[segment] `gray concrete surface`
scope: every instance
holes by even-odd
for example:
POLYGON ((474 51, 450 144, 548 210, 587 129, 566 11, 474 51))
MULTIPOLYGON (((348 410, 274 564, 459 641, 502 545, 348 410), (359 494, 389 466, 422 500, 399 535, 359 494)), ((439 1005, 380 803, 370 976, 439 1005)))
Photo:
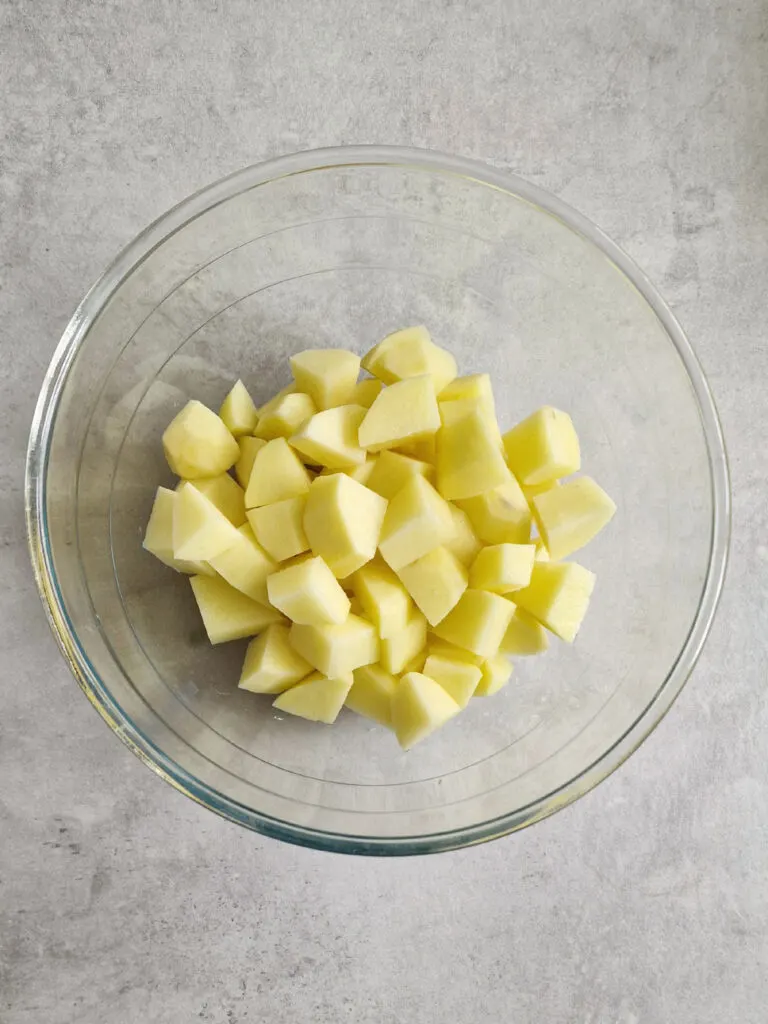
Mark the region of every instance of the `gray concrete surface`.
POLYGON ((196 2, 125 0, 0 0, 0 642, 0 1021, 4 1024, 141 1024, 353 1021, 357 1024, 514 1021, 535 1024, 764 1024, 768 1010, 768 617, 766 276, 768 272, 768 14, 762 0, 578 4, 545 0, 362 4, 348 0, 196 2), (734 492, 734 539, 729 580, 714 631, 696 673, 666 721, 622 770, 576 805, 522 835, 457 854, 393 863, 357 861, 282 846, 241 831, 192 804, 145 769, 107 730, 75 688, 48 632, 28 566, 22 510, 24 450, 35 397, 54 345, 79 297, 119 247, 178 198, 241 165, 286 151, 328 144, 377 141, 425 146, 482 158, 548 187, 593 218, 643 265, 674 306, 709 372, 730 446, 734 492))

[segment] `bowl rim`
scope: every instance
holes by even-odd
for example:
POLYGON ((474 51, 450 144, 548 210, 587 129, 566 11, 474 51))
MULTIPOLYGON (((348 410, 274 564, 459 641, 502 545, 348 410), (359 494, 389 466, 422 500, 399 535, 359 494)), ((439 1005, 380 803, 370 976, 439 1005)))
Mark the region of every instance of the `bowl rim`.
POLYGON ((188 196, 145 228, 113 260, 80 302, 64 331, 45 374, 31 426, 25 473, 25 511, 29 549, 36 582, 52 631, 76 681, 109 726, 142 761, 174 787, 221 816, 264 835, 321 850, 369 855, 413 855, 451 850, 497 838, 527 826, 572 803, 614 772, 662 721, 695 666, 713 621, 726 574, 730 535, 731 505, 728 463, 722 428, 708 382, 692 347, 669 306, 633 260, 586 217, 555 196, 511 172, 499 170, 475 160, 417 148, 375 145, 354 145, 301 151, 245 167, 188 196), (204 213, 240 193, 286 177, 325 169, 366 166, 387 166, 435 172, 476 182, 522 199, 553 216, 601 250, 646 300, 677 350, 689 378, 697 403, 709 460, 712 507, 709 564, 698 607, 681 650, 653 698, 622 736, 570 781, 528 805, 487 821, 453 830, 406 837, 372 837, 337 833, 293 824, 253 810, 194 778, 164 753, 126 717, 91 664, 70 621, 58 583, 48 539, 46 497, 47 468, 56 413, 74 357, 100 310, 119 286, 165 238, 204 213))

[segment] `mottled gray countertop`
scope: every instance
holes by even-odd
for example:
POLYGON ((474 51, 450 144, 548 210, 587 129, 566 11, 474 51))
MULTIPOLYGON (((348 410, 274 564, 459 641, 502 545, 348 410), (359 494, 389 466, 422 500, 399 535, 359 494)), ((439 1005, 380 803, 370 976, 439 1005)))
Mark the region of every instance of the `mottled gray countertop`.
POLYGON ((399 0, 382 6, 347 0, 196 2, 125 0, 0 0, 0 579, 0 1021, 4 1024, 139 1024, 353 1021, 357 1024, 514 1021, 535 1024, 764 1024, 768 1014, 768 460, 766 456, 768 357, 768 16, 763 0, 578 4, 553 0, 399 0), (667 719, 623 768, 579 803, 520 835, 456 854, 394 862, 356 860, 304 851, 246 833, 201 809, 146 770, 108 730, 78 692, 49 632, 27 563, 22 494, 25 443, 36 396, 54 346, 79 297, 117 250, 150 220, 194 189, 247 163, 304 147, 355 142, 407 143, 481 158, 548 188, 590 216, 638 260, 671 303, 704 362, 722 415, 733 472, 734 535, 729 576, 715 627, 696 672, 667 719))

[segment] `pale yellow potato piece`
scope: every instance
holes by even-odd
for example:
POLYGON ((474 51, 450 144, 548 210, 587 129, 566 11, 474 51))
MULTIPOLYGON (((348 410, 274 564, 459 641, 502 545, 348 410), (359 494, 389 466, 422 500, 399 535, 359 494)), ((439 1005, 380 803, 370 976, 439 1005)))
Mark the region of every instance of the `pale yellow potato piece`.
POLYGON ((379 451, 390 448, 395 448, 407 443, 421 440, 435 434, 441 424, 432 378, 426 375, 397 382, 383 389, 366 412, 360 426, 358 436, 360 446, 370 451, 379 451))
POLYGON ((434 483, 434 469, 430 464, 410 457, 397 452, 384 450, 376 457, 367 484, 369 488, 388 500, 393 498, 413 476, 421 475, 431 483, 434 483))
POLYGON ((416 655, 404 666, 402 675, 408 672, 422 672, 427 656, 427 649, 422 647, 422 650, 416 655))
POLYGON ((245 496, 246 509, 250 509, 306 494, 309 490, 311 478, 304 465, 284 438, 270 440, 256 452, 252 470, 245 496))
POLYGON ((526 498, 530 504, 534 497, 547 491, 560 486, 560 480, 552 480, 541 483, 528 486, 523 486, 522 490, 526 498))
POLYGON ((466 662, 479 668, 484 664, 485 658, 474 654, 470 651, 443 640, 433 635, 428 635, 427 641, 427 654, 440 656, 453 660, 458 660, 466 662))
POLYGON ((315 403, 309 395, 301 392, 291 392, 276 399, 262 415, 255 430, 255 436, 265 440, 270 440, 280 437, 288 438, 301 428, 305 422, 315 414, 317 410, 315 403))
POLYGON ((218 415, 235 438, 253 433, 258 421, 258 414, 250 395, 242 381, 238 380, 225 398, 218 415))
POLYGON ((312 672, 312 666, 299 655, 290 644, 288 626, 282 623, 272 623, 261 634, 249 643, 243 665, 238 687, 256 693, 277 694, 293 686, 312 672))
POLYGON ((350 601, 323 559, 317 556, 290 567, 281 569, 269 576, 266 584, 270 603, 294 622, 310 625, 340 624, 346 620, 350 610, 350 601))
POLYGON ((192 574, 214 575, 214 570, 204 561, 175 559, 173 552, 173 515, 176 496, 175 492, 163 487, 158 487, 144 537, 143 547, 166 565, 181 573, 192 574))
POLYGON ((367 453, 358 443, 358 430, 367 412, 362 406, 352 405, 341 405, 321 411, 305 421, 302 427, 290 439, 290 445, 314 465, 320 465, 331 469, 342 470, 350 469, 366 463, 367 453))
POLYGON ((237 529, 215 505, 190 482, 183 482, 176 492, 173 511, 173 546, 174 558, 183 560, 208 561, 236 543, 239 537, 237 529))
POLYGON ((531 500, 538 529, 551 559, 556 561, 567 557, 591 541, 612 518, 616 510, 616 504, 591 477, 579 477, 538 495, 531 500))
POLYGON ((372 377, 360 380, 356 385, 350 397, 350 402, 364 407, 369 408, 384 386, 381 380, 372 377))
POLYGON ((521 608, 516 608, 500 646, 499 653, 505 655, 515 655, 526 656, 538 654, 547 650, 549 643, 547 631, 539 622, 521 608))
POLYGON ((246 523, 237 530, 239 538, 231 547, 210 559, 209 563, 216 572, 232 586, 254 600, 268 605, 267 578, 276 568, 275 563, 257 541, 250 525, 246 523))
MULTIPOLYGON (((379 456, 369 456, 364 463, 346 471, 347 475, 352 479, 365 486, 368 486, 370 478, 379 456)), ((328 473, 333 472, 329 470, 328 473)))
POLYGON ((431 626, 436 625, 455 607, 468 584, 467 570, 447 548, 441 546, 434 549, 408 565, 401 568, 398 574, 406 589, 431 626))
POLYGON ((221 578, 211 578, 204 576, 194 576, 189 580, 210 642, 216 644, 255 635, 274 622, 283 621, 279 612, 253 600, 232 587, 221 578))
POLYGON ((246 435, 238 439, 238 443, 240 451, 240 455, 234 466, 235 473, 238 481, 243 488, 247 487, 257 451, 264 446, 266 442, 262 439, 246 435))
POLYGON ((330 476, 318 476, 312 483, 307 499, 304 520, 304 530, 314 553, 323 557, 337 578, 344 579, 371 559, 376 551, 387 506, 386 501, 363 485, 343 474, 338 473, 330 476))
POLYGON ((240 452, 237 442, 219 416, 198 401, 192 399, 176 416, 163 433, 162 440, 165 455, 172 472, 185 479, 215 476, 228 470, 238 459, 240 452))
POLYGON ((424 477, 418 475, 411 478, 389 503, 381 531, 379 549, 383 558, 391 568, 397 571, 439 546, 447 544, 453 536, 454 530, 453 516, 447 503, 424 477))
POLYGON ((416 609, 412 609, 410 616, 404 628, 391 637, 381 639, 379 660, 384 669, 394 675, 402 673, 411 662, 420 655, 426 646, 427 632, 427 623, 423 614, 416 609))
POLYGON ((298 353, 290 358, 290 365, 298 388, 311 396, 318 410, 322 410, 351 403, 356 388, 360 367, 360 358, 350 351, 339 349, 317 349, 298 353))
POLYGON ((550 561, 551 559, 548 549, 541 538, 537 538, 535 545, 535 561, 550 561))
POLYGON ((439 403, 469 399, 478 400, 485 404, 495 419, 495 404, 490 376, 484 372, 467 376, 457 377, 443 388, 438 394, 439 403))
MULTIPOLYGON (((244 490, 227 472, 214 477, 206 478, 199 478, 191 481, 198 491, 206 496, 226 517, 236 527, 243 525, 246 521, 244 490)), ((183 480, 177 486, 177 490, 184 484, 183 480)))
POLYGON ((391 725, 391 701, 399 680, 379 665, 368 665, 354 670, 354 681, 345 701, 345 705, 356 713, 388 727, 391 725))
POLYGON ((282 562, 308 551, 310 545, 304 530, 303 522, 306 505, 306 495, 292 498, 248 510, 247 515, 257 540, 275 561, 282 562))
POLYGON ((507 658, 500 654, 487 659, 482 668, 482 677, 474 693, 475 697, 489 696, 493 695, 506 685, 512 675, 513 665, 507 658))
POLYGON ((423 669, 423 674, 440 684, 461 708, 465 708, 474 694, 483 674, 480 668, 464 660, 447 657, 439 654, 432 654, 427 657, 423 669))
POLYGON ((516 605, 528 612, 548 629, 567 642, 573 642, 586 613, 595 582, 595 575, 577 563, 535 562, 531 582, 527 588, 515 592, 513 599, 516 605))
POLYGON ((521 589, 530 583, 535 554, 535 544, 501 544, 483 548, 477 556, 470 569, 469 580, 471 586, 476 589, 489 591, 503 595, 521 589))
POLYGON ((472 589, 466 589, 456 606, 433 630, 437 636, 484 658, 489 658, 497 653, 514 611, 514 605, 503 597, 489 592, 472 589))
POLYGON ((422 325, 400 330, 386 337, 370 350, 362 360, 362 367, 387 384, 426 374, 430 375, 434 382, 435 393, 439 393, 457 374, 457 365, 453 355, 432 342, 427 328, 422 325))
POLYGON ((336 719, 347 698, 353 683, 352 673, 348 673, 340 677, 328 678, 319 673, 313 673, 303 681, 282 693, 273 703, 273 707, 283 712, 309 720, 331 725, 336 719))
POLYGON ((530 537, 531 525, 531 512, 527 501, 519 485, 513 476, 508 473, 506 481, 499 486, 474 497, 458 501, 459 507, 467 514, 477 536, 487 544, 518 543, 527 543, 530 537))
POLYGON ((439 684, 424 674, 412 672, 403 676, 393 695, 391 707, 392 725, 401 747, 406 750, 427 737, 439 728, 460 711, 460 706, 439 684))
POLYGON ((279 391, 274 395, 258 409, 258 414, 260 418, 270 413, 281 401, 285 396, 294 393, 298 390, 295 383, 291 383, 279 391))
POLYGON ((506 433, 503 438, 507 461, 509 466, 522 485, 531 486, 554 480, 578 471, 580 467, 580 453, 579 442, 571 419, 568 414, 549 406, 544 406, 506 433))
POLYGON ((294 623, 290 628, 290 640, 293 647, 318 671, 329 677, 338 677, 365 665, 375 663, 379 657, 379 640, 373 625, 363 618, 350 614, 342 624, 316 626, 294 623))
POLYGON ((407 627, 413 607, 411 599, 401 582, 390 568, 377 560, 367 564, 355 572, 350 580, 351 588, 365 615, 375 626, 380 637, 385 639, 396 635, 407 627))
POLYGON ((453 522, 454 531, 451 537, 444 542, 444 546, 457 558, 462 565, 469 567, 481 549, 482 545, 476 534, 468 517, 464 511, 452 503, 448 503, 453 522))
POLYGON ((443 425, 436 436, 436 456, 437 488, 444 498, 452 500, 466 499, 482 494, 508 482, 510 475, 492 425, 482 411, 471 405, 467 407, 462 404, 466 411, 443 425))
POLYGON ((492 392, 490 395, 459 398, 445 401, 441 400, 438 402, 442 425, 449 426, 473 411, 478 413, 486 423, 489 433, 493 438, 499 449, 503 454, 503 445, 501 432, 496 417, 492 392))

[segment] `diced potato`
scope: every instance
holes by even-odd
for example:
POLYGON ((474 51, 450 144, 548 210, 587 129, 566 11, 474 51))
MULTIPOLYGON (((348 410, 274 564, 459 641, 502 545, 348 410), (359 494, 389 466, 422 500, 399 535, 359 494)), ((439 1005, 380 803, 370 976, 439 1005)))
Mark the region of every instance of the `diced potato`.
POLYGON ((174 559, 207 561, 238 542, 239 535, 236 528, 214 504, 191 483, 184 481, 176 493, 173 511, 173 543, 174 559))
POLYGON ((269 441, 256 453, 245 497, 246 509, 270 504, 307 493, 309 489, 311 478, 304 465, 284 438, 278 438, 269 441))
POLYGON ((356 388, 360 365, 360 358, 350 351, 339 349, 319 349, 302 351, 290 358, 290 365, 298 388, 311 396, 319 410, 325 409, 350 403, 356 388))
POLYGON ((481 416, 485 422, 489 433, 493 438, 500 452, 503 453, 503 445, 501 432, 496 417, 492 394, 485 397, 479 395, 474 397, 468 397, 445 401, 440 400, 438 404, 443 426, 449 426, 471 413, 475 412, 481 416))
POLYGON ((531 614, 548 629, 567 642, 573 642, 586 612, 595 581, 594 574, 577 563, 535 562, 531 582, 527 588, 515 592, 513 599, 516 605, 531 614))
POLYGON ((530 503, 534 497, 549 490, 560 486, 560 480, 552 480, 541 483, 522 487, 523 492, 530 505, 530 503))
POLYGON ((227 395, 219 411, 219 416, 234 437, 252 434, 258 422, 257 410, 249 394, 242 381, 238 380, 227 395))
POLYGON ((518 543, 527 543, 530 537, 531 523, 531 512, 520 486, 512 475, 508 474, 506 482, 499 486, 482 494, 456 502, 467 515, 478 537, 487 544, 518 543))
POLYGON ((495 404, 490 376, 484 372, 467 376, 458 377, 444 387, 438 394, 439 403, 469 399, 478 400, 487 405, 495 420, 495 404))
POLYGON ((470 569, 469 579, 472 587, 479 590, 485 590, 504 595, 513 591, 521 589, 529 584, 534 564, 535 548, 534 544, 502 544, 482 548, 470 569))
POLYGON ((383 387, 382 381, 376 378, 365 378, 357 383, 353 392, 350 398, 350 402, 364 407, 369 408, 383 387))
POLYGON ((385 639, 395 636, 407 626, 413 606, 409 595, 396 575, 384 564, 372 561, 361 568, 351 577, 351 585, 353 593, 360 603, 365 615, 375 626, 380 637, 385 639))
POLYGON ((339 470, 346 470, 366 463, 367 453, 358 443, 358 430, 367 411, 361 406, 351 405, 341 405, 319 412, 304 422, 303 426, 290 439, 290 444, 313 464, 339 470))
POLYGON ((320 672, 329 677, 336 678, 365 665, 375 663, 379 657, 379 642, 374 626, 361 617, 350 614, 342 624, 316 626, 294 623, 290 628, 290 641, 295 650, 320 672))
POLYGON ((480 668, 466 661, 435 654, 427 656, 422 673, 440 684, 462 709, 467 706, 480 681, 482 673, 480 668))
POLYGON ((486 416, 476 408, 470 406, 464 415, 455 418, 441 427, 436 438, 436 454, 437 488, 444 498, 452 500, 466 499, 483 494, 509 481, 510 474, 492 428, 486 416))
MULTIPOLYGON (((208 478, 199 478, 192 481, 193 485, 217 507, 236 528, 242 525, 246 522, 244 490, 227 472, 217 476, 208 478)), ((177 486, 177 490, 182 486, 183 480, 177 486)))
POLYGON ((414 459, 396 452, 384 450, 375 460, 367 485, 377 493, 388 500, 392 499, 413 476, 418 475, 422 476, 430 482, 434 483, 434 468, 428 463, 414 459))
POLYGON ((286 713, 312 721, 332 724, 336 719, 347 698, 353 683, 352 673, 348 673, 340 677, 328 678, 319 673, 314 673, 298 684, 282 693, 273 703, 273 707, 286 713))
POLYGON ((452 503, 448 503, 453 521, 454 530, 453 534, 443 545, 466 567, 470 566, 482 546, 476 534, 468 517, 464 511, 452 503))
POLYGON ((486 659, 454 644, 432 635, 428 635, 427 654, 445 657, 452 660, 458 660, 466 662, 481 669, 486 659))
POLYGON ((397 382, 383 389, 366 412, 359 429, 359 445, 371 451, 378 451, 388 448, 395 448, 403 444, 420 440, 435 434, 441 424, 432 377, 426 375, 397 382))
POLYGON ((435 392, 439 393, 457 374, 456 360, 451 354, 433 343, 425 326, 417 326, 398 331, 386 337, 369 351, 362 361, 362 367, 387 384, 426 374, 433 377, 435 392))
POLYGON ((406 589, 431 626, 435 625, 443 619, 457 603, 467 586, 467 571, 453 554, 444 547, 437 547, 425 555, 399 570, 399 576, 406 589))
POLYGON ((379 665, 368 665, 355 670, 353 684, 345 700, 345 705, 358 714, 388 727, 391 725, 391 700, 399 681, 379 665))
POLYGON ((419 461, 425 462, 434 467, 436 455, 436 435, 432 435, 419 440, 408 442, 398 446, 393 450, 399 453, 419 461))
POLYGON ((301 428, 317 411, 315 404, 310 396, 302 392, 292 392, 277 399, 261 417, 255 431, 256 436, 265 440, 270 440, 280 437, 288 438, 301 428))
POLYGON ((240 452, 237 442, 219 416, 198 401, 192 399, 177 415, 165 430, 162 439, 165 455, 172 472, 185 479, 215 476, 228 470, 238 459, 240 452))
POLYGON ((303 523, 306 504, 306 496, 293 497, 257 508, 248 510, 247 515, 257 540, 275 561, 282 562, 308 551, 310 545, 304 530, 303 523))
POLYGON ((539 654, 547 650, 549 644, 547 631, 539 622, 521 608, 516 608, 500 646, 499 653, 505 655, 518 655, 523 656, 539 654))
POLYGON ((247 487, 257 451, 264 446, 266 442, 263 439, 245 435, 238 440, 240 455, 234 467, 236 476, 238 481, 243 488, 247 487))
POLYGON ((369 561, 375 554, 387 505, 386 501, 372 491, 341 473, 325 477, 319 476, 313 481, 307 500, 304 521, 305 532, 314 553, 323 557, 337 578, 345 578, 369 561))
POLYGON ((283 621, 279 612, 253 600, 232 587, 222 579, 202 576, 193 576, 190 580, 194 595, 210 642, 216 644, 255 635, 274 622, 283 621))
POLYGON ((413 609, 408 621, 403 629, 393 636, 382 639, 380 645, 380 662, 383 668, 394 675, 402 673, 409 664, 422 652, 426 645, 427 629, 426 619, 419 610, 413 609))
POLYGON ((392 725, 401 747, 406 750, 427 737, 460 711, 460 707, 442 686, 424 674, 412 672, 404 675, 393 694, 391 707, 392 725))
POLYGON ((514 611, 514 605, 503 597, 489 592, 467 588, 456 606, 433 630, 437 636, 484 658, 489 658, 497 653, 514 611))
POLYGON ((379 546, 382 556, 389 566, 396 571, 437 547, 449 542, 454 532, 453 516, 447 503, 422 476, 413 476, 388 504, 381 532, 379 546))
POLYGON ((291 383, 279 391, 274 395, 257 410, 260 418, 269 414, 282 400, 285 396, 294 393, 298 390, 295 383, 291 383))
POLYGON ((536 496, 532 500, 535 519, 542 538, 551 558, 555 560, 566 558, 589 542, 612 519, 617 506, 601 487, 591 477, 579 477, 536 496))
POLYGON ((163 487, 158 487, 144 537, 143 547, 166 565, 181 573, 193 574, 214 575, 214 571, 205 561, 183 560, 174 558, 173 549, 173 515, 176 496, 175 492, 163 487))
POLYGON ((510 661, 504 656, 499 654, 486 660, 482 669, 482 678, 475 691, 474 696, 479 697, 493 695, 506 685, 512 675, 513 667, 510 661))
POLYGON ((578 471, 580 467, 580 451, 578 439, 570 415, 546 405, 506 433, 503 438, 508 465, 522 485, 531 486, 554 480, 578 471))
POLYGON ((312 666, 299 655, 289 643, 289 629, 284 623, 272 623, 260 635, 249 643, 238 685, 240 689, 256 693, 277 694, 294 685, 312 672, 312 666))
POLYGON ((348 476, 352 479, 365 486, 368 486, 370 478, 378 460, 378 456, 369 456, 364 463, 346 471, 348 476))
POLYGON ((275 572, 267 579, 267 589, 270 603, 294 622, 310 625, 340 624, 344 622, 350 611, 349 599, 322 558, 313 557, 293 566, 275 572))
POLYGON ((276 569, 276 565, 256 539, 250 525, 246 523, 237 530, 239 539, 230 548, 211 558, 209 563, 216 572, 232 586, 254 600, 268 605, 267 578, 276 569))
POLYGON ((551 559, 548 549, 541 538, 537 538, 535 545, 535 561, 550 561, 551 559))
POLYGON ((427 655, 427 649, 422 647, 422 650, 409 661, 403 668, 403 674, 410 672, 422 672, 423 670, 427 655))

